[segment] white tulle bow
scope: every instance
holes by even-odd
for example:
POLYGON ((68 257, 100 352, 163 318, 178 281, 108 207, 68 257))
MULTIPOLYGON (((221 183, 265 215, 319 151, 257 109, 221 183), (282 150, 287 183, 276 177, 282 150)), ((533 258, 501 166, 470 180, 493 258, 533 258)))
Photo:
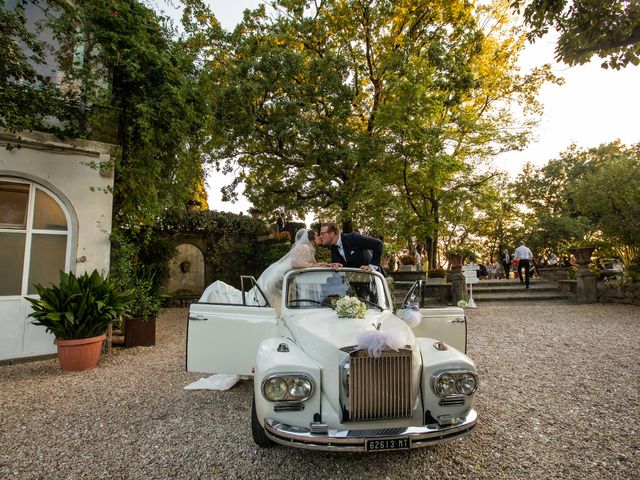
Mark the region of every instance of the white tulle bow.
POLYGON ((404 311, 403 319, 411 328, 416 327, 421 324, 422 319, 421 312, 417 309, 413 308, 409 308, 404 311))
POLYGON ((386 331, 376 330, 363 331, 356 337, 358 349, 367 350, 370 356, 379 357, 382 350, 386 347, 396 351, 400 348, 404 347, 407 343, 407 332, 403 329, 395 329, 386 331))

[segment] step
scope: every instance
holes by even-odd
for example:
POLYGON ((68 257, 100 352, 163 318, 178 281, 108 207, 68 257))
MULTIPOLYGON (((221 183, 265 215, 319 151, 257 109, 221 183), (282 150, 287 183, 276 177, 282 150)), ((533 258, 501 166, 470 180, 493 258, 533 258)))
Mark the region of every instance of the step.
MULTIPOLYGON (((472 289, 473 292, 484 293, 497 293, 495 294, 503 293, 508 294, 512 292, 517 292, 525 289, 526 288, 522 285, 491 287, 474 285, 472 289)), ((553 285, 530 285, 529 290, 533 292, 552 292, 559 291, 557 287, 553 285)))
POLYGON ((548 301, 569 300, 569 296, 561 292, 551 293, 546 293, 524 292, 515 292, 509 295, 484 293, 477 294, 473 293, 473 297, 475 301, 507 302, 512 301, 534 301, 538 302, 543 301, 548 301))

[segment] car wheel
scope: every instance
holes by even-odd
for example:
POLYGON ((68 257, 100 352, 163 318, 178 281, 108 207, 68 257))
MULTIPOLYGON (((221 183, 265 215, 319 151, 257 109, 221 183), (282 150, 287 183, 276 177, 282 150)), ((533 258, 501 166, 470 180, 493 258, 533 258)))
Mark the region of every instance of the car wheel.
POLYGON ((255 398, 253 398, 252 403, 251 425, 252 431, 252 435, 255 443, 259 446, 264 448, 268 448, 274 446, 275 442, 268 437, 257 416, 255 402, 255 398))

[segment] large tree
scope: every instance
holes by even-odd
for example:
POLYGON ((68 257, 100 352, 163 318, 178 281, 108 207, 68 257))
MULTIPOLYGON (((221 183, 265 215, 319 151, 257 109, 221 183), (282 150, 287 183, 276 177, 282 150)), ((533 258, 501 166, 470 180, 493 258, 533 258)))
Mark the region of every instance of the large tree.
POLYGON ((429 83, 429 69, 433 68, 429 57, 417 56, 410 72, 393 84, 394 99, 381 112, 387 126, 384 153, 377 158, 377 169, 385 172, 380 181, 387 181, 386 195, 370 195, 387 211, 396 204, 395 218, 405 218, 410 226, 409 234, 425 244, 431 264, 436 264, 440 236, 450 237, 454 226, 461 217, 451 205, 467 205, 471 199, 480 209, 486 195, 492 197, 492 184, 496 176, 489 164, 490 159, 501 152, 521 148, 527 143, 531 128, 537 120, 541 107, 536 100, 536 95, 543 82, 554 79, 547 65, 523 76, 515 63, 524 45, 524 37, 512 24, 513 19, 503 13, 507 7, 506 2, 498 2, 475 9, 472 15, 477 24, 476 41, 462 49, 444 51, 438 64, 447 67, 443 70, 457 72, 457 81, 444 84, 436 80, 429 83))
POLYGON ((601 67, 618 69, 630 64, 637 65, 640 61, 640 3, 636 0, 513 0, 512 5, 518 11, 523 13, 525 21, 531 29, 530 34, 531 39, 544 36, 552 27, 560 34, 555 51, 557 59, 571 65, 588 63, 595 54, 604 60, 601 67))
POLYGON ((401 130, 410 120, 397 121, 399 106, 418 102, 410 116, 420 122, 418 115, 436 115, 444 103, 460 103, 463 91, 472 87, 474 81, 468 65, 483 36, 473 17, 471 8, 465 1, 337 1, 311 2, 291 0, 272 2, 277 14, 272 20, 262 10, 245 19, 231 37, 225 70, 212 69, 212 83, 215 87, 217 159, 232 158, 243 168, 238 178, 246 183, 245 195, 260 208, 292 207, 300 213, 313 210, 337 217, 348 230, 355 214, 368 199, 371 181, 386 166, 380 161, 390 149, 399 148, 403 140, 401 130), (414 84, 420 85, 423 94, 415 95, 414 84))
POLYGON ((220 48, 211 59, 211 80, 214 92, 216 159, 232 159, 241 168, 237 180, 246 182, 245 195, 263 211, 287 206, 301 213, 312 211, 339 219, 348 230, 357 222, 380 234, 390 233, 388 218, 394 218, 396 231, 401 228, 408 237, 417 235, 431 243, 431 252, 436 251, 440 205, 458 192, 485 183, 492 175, 476 168, 478 162, 498 152, 524 146, 531 122, 515 123, 514 104, 535 110, 535 93, 549 72, 543 69, 528 76, 519 75, 514 64, 523 40, 510 29, 504 1, 495 8, 477 8, 465 1, 336 1, 310 2, 291 0, 272 2, 276 15, 269 17, 263 9, 248 16, 229 38, 227 50, 220 48), (225 68, 219 70, 220 58, 224 58, 225 68))

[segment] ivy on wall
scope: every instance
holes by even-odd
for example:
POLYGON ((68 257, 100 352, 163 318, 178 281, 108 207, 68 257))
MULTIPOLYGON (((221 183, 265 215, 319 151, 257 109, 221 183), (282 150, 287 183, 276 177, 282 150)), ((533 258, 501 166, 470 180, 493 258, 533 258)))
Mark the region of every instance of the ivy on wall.
POLYGON ((264 222, 251 217, 224 212, 210 211, 194 211, 190 212, 169 213, 160 219, 154 229, 155 234, 159 237, 168 238, 186 234, 196 235, 204 240, 206 247, 204 254, 206 263, 213 268, 215 279, 221 280, 238 287, 240 275, 252 275, 257 276, 264 268, 266 253, 273 242, 261 242, 259 237, 268 234, 268 229, 264 222))

